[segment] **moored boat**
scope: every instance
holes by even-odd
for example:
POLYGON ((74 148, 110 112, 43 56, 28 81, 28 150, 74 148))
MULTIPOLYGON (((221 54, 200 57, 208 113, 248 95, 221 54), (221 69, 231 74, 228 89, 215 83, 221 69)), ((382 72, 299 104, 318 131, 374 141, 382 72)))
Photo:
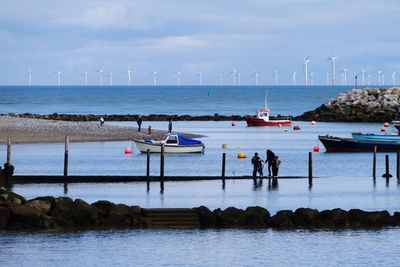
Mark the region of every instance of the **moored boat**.
POLYGON ((374 140, 357 140, 353 138, 345 138, 326 135, 327 136, 319 136, 319 139, 324 146, 327 152, 370 152, 374 150, 374 147, 377 147, 377 151, 382 152, 391 152, 400 151, 400 142, 394 142, 374 140))
POLYGON ((204 152, 205 146, 201 141, 189 138, 184 136, 180 134, 168 133, 162 140, 156 139, 134 140, 135 143, 138 149, 141 153, 146 153, 148 149, 152 153, 161 153, 161 149, 162 143, 164 146, 164 153, 200 153, 204 152))
POLYGON ((247 123, 247 126, 289 126, 291 125, 291 121, 290 119, 284 120, 270 120, 269 115, 270 110, 267 107, 257 110, 256 115, 256 117, 246 117, 245 119, 247 123))

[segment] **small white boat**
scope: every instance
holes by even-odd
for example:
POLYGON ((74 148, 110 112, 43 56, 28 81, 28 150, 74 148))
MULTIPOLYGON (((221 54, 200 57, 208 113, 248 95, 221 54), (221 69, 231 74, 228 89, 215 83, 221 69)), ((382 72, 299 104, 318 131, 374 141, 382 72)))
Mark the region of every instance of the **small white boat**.
POLYGON ((138 149, 141 153, 147 153, 147 149, 152 153, 161 153, 161 145, 164 144, 164 153, 200 153, 204 152, 205 146, 201 141, 196 140, 180 135, 181 134, 168 133, 163 139, 159 140, 153 139, 137 140, 133 140, 135 143, 138 149))

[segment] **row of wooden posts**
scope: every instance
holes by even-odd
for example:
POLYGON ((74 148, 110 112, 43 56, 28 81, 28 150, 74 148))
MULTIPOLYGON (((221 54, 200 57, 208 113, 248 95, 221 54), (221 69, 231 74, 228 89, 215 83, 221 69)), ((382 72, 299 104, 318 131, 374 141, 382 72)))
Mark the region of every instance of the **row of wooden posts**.
MULTIPOLYGON (((160 162, 160 173, 159 177, 160 183, 160 191, 163 192, 164 190, 164 182, 165 178, 164 171, 164 158, 165 150, 164 145, 161 145, 160 162)), ((69 143, 70 139, 68 135, 65 138, 64 169, 64 177, 68 177, 69 143)), ((308 181, 309 187, 312 187, 313 177, 313 165, 312 152, 309 152, 308 157, 308 181)), ((222 165, 221 172, 222 188, 225 189, 226 172, 226 155, 225 151, 222 155, 222 165)), ((147 150, 146 177, 147 175, 147 190, 150 190, 150 150, 147 150)), ((382 177, 388 179, 393 176, 389 172, 389 155, 385 155, 385 172, 382 177)), ((11 166, 11 138, 8 138, 7 145, 7 163, 11 166)), ((400 152, 397 152, 396 169, 396 177, 400 182, 400 152)), ((376 157, 377 149, 375 146, 373 153, 373 173, 372 175, 375 182, 376 176, 376 157)))

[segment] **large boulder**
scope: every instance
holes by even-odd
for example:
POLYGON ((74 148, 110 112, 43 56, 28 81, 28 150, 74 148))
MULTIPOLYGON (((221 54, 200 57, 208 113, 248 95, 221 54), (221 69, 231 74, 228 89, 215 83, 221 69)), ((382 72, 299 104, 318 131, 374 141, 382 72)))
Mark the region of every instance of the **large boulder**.
POLYGON ((25 205, 33 208, 37 210, 41 213, 47 215, 50 213, 50 208, 51 210, 52 203, 46 200, 32 199, 34 200, 31 200, 27 201, 25 205))
POLYGON ((298 208, 295 212, 297 224, 304 227, 313 227, 318 226, 321 224, 320 219, 321 219, 321 215, 318 210, 309 208, 298 208))
POLYGON ((1 230, 5 229, 9 222, 11 216, 9 208, 5 207, 0 207, 0 230, 1 230))
POLYGON ((201 222, 201 227, 208 228, 213 228, 217 226, 217 219, 213 212, 206 207, 205 206, 201 206, 197 208, 195 208, 199 214, 200 224, 201 222))
POLYGON ((90 205, 93 207, 99 210, 99 216, 102 217, 107 217, 109 214, 112 207, 116 205, 115 204, 109 201, 101 200, 102 201, 98 201, 90 205))
POLYGON ((10 223, 12 223, 15 225, 19 225, 31 227, 35 227, 38 226, 38 223, 42 214, 41 212, 36 209, 22 204, 13 203, 8 207, 10 208, 11 218, 10 223))
POLYGON ((252 228, 266 228, 271 218, 269 211, 264 208, 256 206, 257 207, 248 207, 239 218, 239 222, 241 226, 252 228))
POLYGON ((240 226, 240 218, 243 214, 243 210, 242 209, 238 209, 234 207, 230 207, 222 211, 223 210, 218 209, 214 210, 214 214, 216 215, 218 224, 221 227, 236 227, 240 226))
POLYGON ((51 213, 51 216, 60 219, 68 224, 86 226, 91 225, 93 222, 92 215, 89 208, 81 207, 83 206, 76 205, 72 199, 65 197, 61 197, 55 199, 51 213))
POLYGON ((270 225, 273 227, 280 228, 292 228, 296 227, 296 217, 293 211, 289 210, 280 210, 282 211, 278 211, 274 216, 273 215, 270 221, 270 225))
POLYGON ((327 210, 321 211, 321 215, 325 221, 325 225, 328 227, 335 227, 339 228, 348 227, 349 225, 349 217, 348 212, 342 209, 336 208, 337 209, 327 210))

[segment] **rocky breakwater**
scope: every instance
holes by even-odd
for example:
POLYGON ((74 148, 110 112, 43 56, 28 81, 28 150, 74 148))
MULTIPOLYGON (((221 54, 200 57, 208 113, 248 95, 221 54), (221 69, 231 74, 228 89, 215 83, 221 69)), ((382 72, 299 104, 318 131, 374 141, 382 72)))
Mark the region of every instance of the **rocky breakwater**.
POLYGON ((396 116, 399 105, 400 95, 400 88, 392 88, 388 89, 382 88, 367 88, 365 89, 354 89, 348 92, 342 93, 334 99, 328 101, 316 109, 315 110, 306 112, 301 115, 294 118, 296 120, 310 121, 313 120, 323 121, 360 122, 379 122, 392 121, 396 116))
POLYGON ((189 227, 196 228, 255 228, 264 229, 268 228, 279 229, 340 229, 347 228, 361 229, 400 226, 400 212, 396 212, 392 215, 387 211, 376 211, 370 212, 354 209, 347 211, 340 209, 336 209, 320 211, 308 208, 300 208, 294 211, 288 210, 280 210, 273 216, 263 207, 249 207, 244 210, 232 207, 223 210, 219 209, 211 210, 203 206, 191 209, 144 209, 138 206, 130 206, 122 204, 117 204, 104 200, 89 204, 80 199, 73 200, 67 197, 43 197, 27 200, 20 196, 4 189, 0 189, 0 230, 9 230, 13 231, 24 230, 64 230, 87 229, 106 229, 125 228, 129 229, 146 228, 185 228, 189 227))

